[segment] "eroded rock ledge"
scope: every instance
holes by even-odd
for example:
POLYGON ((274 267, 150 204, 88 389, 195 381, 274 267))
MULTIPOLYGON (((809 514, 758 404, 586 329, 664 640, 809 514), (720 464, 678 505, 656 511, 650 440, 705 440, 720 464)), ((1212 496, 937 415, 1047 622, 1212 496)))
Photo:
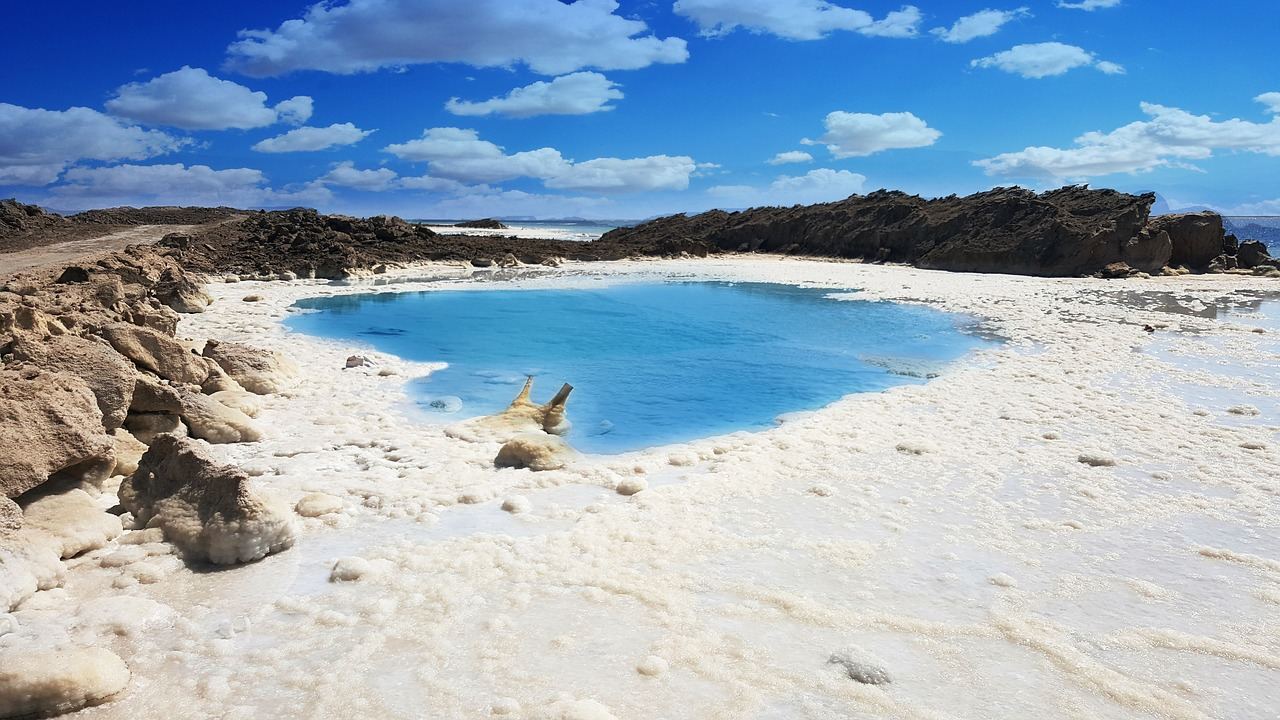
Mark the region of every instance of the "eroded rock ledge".
POLYGON ((904 263, 932 269, 1048 276, 1125 275, 1131 272, 1159 273, 1167 267, 1197 271, 1263 267, 1267 273, 1276 267, 1270 257, 1249 255, 1247 262, 1233 260, 1242 246, 1224 232, 1222 218, 1211 212, 1149 217, 1154 194, 1135 195, 1075 185, 1039 194, 1020 188, 1000 188, 963 197, 953 196, 930 200, 896 191, 880 191, 835 202, 808 206, 756 208, 738 212, 712 211, 692 216, 673 215, 607 233, 597 242, 645 247, 692 247, 699 252, 766 252, 904 263))

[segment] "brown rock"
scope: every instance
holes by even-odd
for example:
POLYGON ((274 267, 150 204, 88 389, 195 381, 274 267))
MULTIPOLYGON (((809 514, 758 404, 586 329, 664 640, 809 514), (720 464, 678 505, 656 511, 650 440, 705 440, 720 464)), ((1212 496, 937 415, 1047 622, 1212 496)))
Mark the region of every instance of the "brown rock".
POLYGON ((1269 254, 1267 246, 1258 240, 1249 240, 1240 243, 1237 256, 1239 266, 1245 268, 1252 268, 1262 265, 1269 265, 1274 263, 1274 259, 1269 254))
POLYGON ((217 363, 226 373, 246 390, 256 394, 270 394, 279 392, 284 385, 287 377, 294 374, 298 368, 282 354, 238 343, 216 341, 211 339, 206 344, 203 350, 203 355, 217 363))
POLYGON ((1147 227, 1153 232, 1164 231, 1168 233, 1171 240, 1172 250, 1169 264, 1198 270, 1206 268, 1215 258, 1224 253, 1225 232, 1221 216, 1211 211, 1165 215, 1152 218, 1147 227))
POLYGON ((212 298, 184 272, 171 268, 163 271, 159 280, 152 289, 154 296, 167 306, 180 313, 201 313, 212 302, 212 298))
POLYGON ((75 376, 84 381, 93 392, 103 416, 103 424, 106 430, 112 430, 121 426, 130 406, 138 373, 131 363, 101 340, 65 335, 52 338, 44 342, 20 341, 13 348, 14 358, 31 362, 43 368, 75 376))
POLYGON ((129 408, 130 412, 151 413, 165 413, 176 414, 181 412, 182 405, 176 389, 150 374, 139 373, 136 378, 135 388, 131 404, 129 408))
POLYGON ((114 465, 114 445, 103 429, 102 416, 94 394, 82 380, 73 376, 34 369, 0 370, 0 465, 0 495, 15 497, 44 483, 55 473, 66 472, 75 473, 81 468, 96 470, 105 465, 114 465))
POLYGON ((151 329, 126 323, 115 323, 103 328, 102 334, 118 352, 133 361, 138 367, 175 382, 198 385, 204 384, 211 372, 210 361, 193 353, 181 343, 173 338, 151 329))

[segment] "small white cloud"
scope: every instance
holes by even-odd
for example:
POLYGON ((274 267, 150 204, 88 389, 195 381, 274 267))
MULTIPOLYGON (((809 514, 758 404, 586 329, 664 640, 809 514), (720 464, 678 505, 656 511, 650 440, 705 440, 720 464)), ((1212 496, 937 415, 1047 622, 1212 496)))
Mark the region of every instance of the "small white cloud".
POLYGON ((650 190, 677 190, 687 188, 689 177, 697 168, 691 157, 659 155, 633 159, 601 158, 577 162, 565 158, 555 148, 544 148, 507 154, 499 145, 480 139, 476 130, 446 127, 426 129, 421 138, 387 146, 384 150, 404 160, 428 163, 432 177, 450 179, 465 183, 486 183, 525 177, 539 179, 549 188, 626 192, 650 190))
POLYGON ((607 104, 613 100, 623 99, 623 94, 616 84, 603 75, 595 72, 580 72, 555 78, 549 82, 540 81, 513 90, 506 95, 479 102, 464 101, 454 97, 446 102, 446 110, 452 114, 464 116, 481 116, 497 114, 520 118, 544 115, 579 115, 611 110, 614 106, 607 104))
POLYGON ((44 185, 54 182, 64 169, 80 160, 109 161, 146 159, 178 150, 191 141, 157 131, 129 125, 90 108, 74 107, 64 111, 53 111, 0 103, 0 185, 44 185))
POLYGON ((769 186, 762 188, 746 185, 724 185, 711 187, 707 191, 722 207, 739 207, 769 205, 782 206, 836 201, 864 191, 866 176, 845 170, 835 170, 827 168, 818 168, 800 176, 779 176, 769 186))
POLYGON ((118 205, 186 205, 252 207, 288 204, 311 204, 323 202, 330 197, 329 190, 311 184, 294 190, 276 190, 266 185, 267 179, 260 170, 247 168, 216 170, 204 165, 185 166, 181 164, 147 165, 122 164, 108 167, 71 169, 63 176, 67 183, 53 188, 57 206, 72 209, 118 205))
POLYGON ((949 28, 943 27, 934 28, 929 32, 945 42, 957 44, 996 34, 1004 25, 1020 17, 1030 16, 1030 10, 1024 6, 1013 10, 1003 10, 985 9, 959 19, 949 28))
POLYGON ((942 136, 941 132, 928 126, 926 122, 909 112, 897 112, 880 114, 854 113, 836 111, 828 114, 825 119, 826 133, 818 140, 802 139, 801 144, 812 145, 822 144, 837 158, 865 156, 886 150, 925 147, 933 144, 942 136))
POLYGON ((344 161, 333 166, 327 173, 316 180, 318 184, 328 186, 337 186, 369 191, 380 191, 390 189, 394 186, 398 177, 397 173, 387 168, 364 170, 357 169, 352 161, 344 161))
POLYGON ((1065 149, 1037 146, 977 161, 975 165, 984 169, 988 175, 1004 177, 1079 180, 1116 173, 1138 173, 1161 167, 1187 167, 1190 161, 1209 159, 1216 150, 1231 150, 1280 156, 1280 115, 1274 115, 1269 123, 1256 123, 1236 118, 1218 122, 1205 115, 1193 115, 1181 109, 1142 102, 1141 109, 1150 119, 1134 122, 1107 133, 1091 132, 1076 138, 1074 147, 1065 149))
POLYGON ((570 4, 554 0, 472 0, 463 6, 455 0, 350 0, 344 3, 323 2, 312 4, 300 18, 288 20, 275 29, 242 30, 237 41, 228 46, 228 68, 253 77, 274 76, 305 69, 347 74, 426 63, 461 63, 477 67, 508 67, 521 63, 542 75, 561 75, 587 68, 607 70, 643 68, 656 63, 683 63, 689 56, 684 39, 655 37, 643 21, 620 16, 616 0, 584 0, 570 4))
POLYGON ((1077 2, 1073 2, 1064 0, 1060 0, 1057 4, 1058 8, 1073 9, 1091 11, 1098 9, 1103 9, 1116 7, 1120 5, 1122 0, 1081 0, 1077 2))
POLYGON ((818 40, 835 31, 850 31, 872 36, 904 38, 916 36, 922 16, 918 8, 907 5, 877 21, 869 12, 842 6, 823 0, 676 0, 674 11, 697 24, 702 35, 710 37, 722 36, 739 29, 757 33, 766 33, 790 40, 818 40))
POLYGON ((1257 95, 1254 100, 1265 105, 1271 113, 1280 114, 1280 92, 1268 92, 1257 95))
POLYGON ((1075 68, 1092 66, 1107 74, 1119 74, 1124 72, 1124 68, 1116 63, 1098 60, 1094 54, 1079 47, 1056 42, 1046 42, 1031 44, 1021 44, 990 56, 973 60, 970 66, 982 68, 993 68, 1032 79, 1061 75, 1075 68))
POLYGON ((311 151, 317 151, 339 146, 347 146, 358 142, 371 134, 375 130, 363 130, 350 123, 343 123, 322 127, 302 127, 291 130, 281 135, 265 139, 252 146, 253 150, 266 153, 277 153, 311 151))
POLYGON ((266 106, 267 95, 230 81, 215 78, 204 69, 185 66, 178 70, 158 76, 144 83, 129 83, 117 89, 116 96, 106 102, 106 108, 111 114, 153 126, 166 126, 192 130, 248 129, 267 126, 280 121, 303 122, 311 116, 312 102, 310 97, 298 96, 282 102, 273 107, 266 106))
POLYGON ((788 151, 778 153, 768 161, 769 165, 776 165, 813 162, 813 157, 809 153, 802 151, 788 151))

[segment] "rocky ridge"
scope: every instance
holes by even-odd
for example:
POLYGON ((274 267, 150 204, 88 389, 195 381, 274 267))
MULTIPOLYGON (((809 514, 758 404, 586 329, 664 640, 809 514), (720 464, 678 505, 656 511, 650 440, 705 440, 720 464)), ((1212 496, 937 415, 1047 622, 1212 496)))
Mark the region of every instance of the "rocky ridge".
POLYGON ((880 191, 831 203, 806 206, 756 208, 737 212, 715 210, 693 216, 673 215, 605 233, 599 244, 627 243, 636 247, 668 246, 707 252, 765 252, 902 263, 933 269, 1052 276, 1104 275, 1121 276, 1136 272, 1157 273, 1167 267, 1194 270, 1229 269, 1213 262, 1220 256, 1234 257, 1236 250, 1216 213, 1200 213, 1149 217, 1154 194, 1137 195, 1073 186, 1038 194, 1021 188, 1000 188, 964 197, 952 196, 930 200, 896 191, 880 191))

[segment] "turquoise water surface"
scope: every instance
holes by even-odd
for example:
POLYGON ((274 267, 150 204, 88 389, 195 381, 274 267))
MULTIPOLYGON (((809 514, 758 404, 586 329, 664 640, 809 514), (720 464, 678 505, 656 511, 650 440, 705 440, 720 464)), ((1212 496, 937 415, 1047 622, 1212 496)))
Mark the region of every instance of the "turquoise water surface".
POLYGON ((918 306, 828 298, 831 291, 772 284, 708 282, 615 284, 594 289, 442 291, 356 295, 302 300, 297 306, 313 311, 290 318, 289 328, 312 335, 358 341, 412 361, 446 361, 450 367, 412 384, 416 404, 446 422, 504 409, 528 375, 536 376, 534 398, 545 401, 566 381, 576 386, 567 408, 574 427, 566 438, 581 451, 610 453, 770 426, 780 414, 820 408, 849 393, 877 391, 905 383, 919 383, 985 341, 964 330, 973 320, 918 306))

